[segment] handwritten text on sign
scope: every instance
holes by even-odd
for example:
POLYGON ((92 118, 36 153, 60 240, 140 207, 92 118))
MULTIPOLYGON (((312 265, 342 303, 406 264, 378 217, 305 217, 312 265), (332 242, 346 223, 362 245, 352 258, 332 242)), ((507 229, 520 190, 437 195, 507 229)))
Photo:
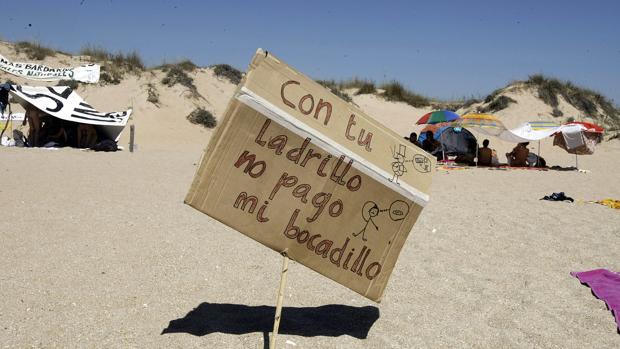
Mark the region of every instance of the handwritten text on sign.
MULTIPOLYGON (((280 92, 281 97, 284 104, 293 109, 297 108, 302 114, 307 115, 313 114, 314 119, 319 119, 320 116, 323 117, 323 123, 326 127, 330 120, 332 113, 332 103, 325 101, 321 98, 318 102, 315 109, 315 97, 311 94, 307 94, 300 98, 296 105, 288 99, 285 94, 285 89, 289 88, 290 85, 300 85, 300 82, 293 80, 289 80, 282 84, 280 92), (324 112, 322 116, 320 114, 324 109, 324 112)), ((365 151, 372 152, 371 144, 373 135, 371 131, 364 137, 366 130, 361 128, 357 137, 357 145, 364 147, 365 151)), ((345 133, 345 137, 350 141, 355 141, 356 137, 352 135, 354 127, 356 124, 356 118, 355 114, 350 114, 345 133)))
MULTIPOLYGON (((314 209, 311 215, 304 217, 298 217, 301 209, 294 209, 287 224, 283 229, 283 233, 287 238, 296 240, 300 244, 305 244, 308 249, 324 259, 329 258, 330 262, 339 267, 350 270, 371 280, 381 272, 381 264, 377 262, 370 263, 363 273, 362 269, 371 250, 364 246, 357 256, 353 261, 354 249, 348 252, 341 266, 342 259, 350 240, 348 236, 341 246, 332 249, 335 241, 328 239, 322 239, 321 233, 312 233, 307 230, 301 230, 297 224, 297 219, 304 219, 309 223, 316 221, 325 212, 334 218, 340 216, 345 208, 342 199, 334 198, 332 193, 320 192, 313 193, 311 184, 300 183, 298 176, 283 172, 274 184, 268 197, 264 201, 253 195, 249 194, 245 191, 241 191, 234 202, 233 207, 243 210, 251 214, 256 213, 256 221, 264 223, 269 221, 268 212, 268 205, 283 189, 291 189, 289 194, 301 203, 312 205, 314 209), (260 201, 264 203, 256 211, 260 201)), ((309 168, 317 176, 326 178, 352 192, 359 190, 362 185, 362 177, 359 175, 347 176, 354 160, 347 160, 344 155, 334 159, 332 155, 326 155, 321 151, 310 146, 312 138, 305 138, 302 143, 284 153, 288 140, 287 136, 283 134, 270 135, 269 130, 272 120, 266 119, 254 140, 254 144, 273 150, 274 154, 283 157, 305 169, 305 174, 309 168), (325 170, 330 162, 334 162, 331 171, 325 170)), ((256 155, 245 149, 240 155, 234 165, 252 178, 257 178, 264 174, 267 169, 267 163, 263 160, 256 159, 256 155)))

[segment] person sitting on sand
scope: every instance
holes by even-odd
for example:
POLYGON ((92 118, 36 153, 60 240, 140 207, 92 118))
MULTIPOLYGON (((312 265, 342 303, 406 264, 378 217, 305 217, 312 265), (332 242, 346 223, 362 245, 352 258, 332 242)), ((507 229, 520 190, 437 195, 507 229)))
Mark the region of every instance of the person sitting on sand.
POLYGON ((24 125, 27 120, 29 128, 27 140, 30 147, 39 147, 41 142, 41 130, 44 121, 47 114, 35 107, 30 104, 26 109, 25 116, 24 125))
POLYGON ((422 144, 422 148, 426 151, 431 154, 441 146, 440 142, 434 139, 434 135, 432 131, 428 130, 430 131, 426 131, 425 135, 426 137, 422 144))
POLYGON ((78 143, 77 138, 77 129, 79 125, 79 123, 68 121, 63 120, 63 127, 65 131, 67 140, 65 145, 72 147, 77 147, 78 143))
POLYGON ((492 158, 493 150, 488 147, 490 142, 486 138, 483 142, 483 147, 478 149, 478 166, 492 166, 492 158))
POLYGON ((90 148, 97 143, 97 132, 94 126, 89 124, 79 124, 77 128, 77 148, 90 148))
POLYGON ((526 162, 528 157, 529 151, 527 147, 529 144, 529 142, 525 142, 523 143, 519 143, 511 152, 506 154, 507 159, 509 166, 519 167, 523 167, 528 166, 526 162))
POLYGON ((405 137, 409 142, 417 146, 417 147, 421 147, 421 145, 418 140, 417 134, 415 132, 411 132, 409 136, 410 137, 405 137))
POLYGON ((67 134, 66 130, 64 126, 64 120, 59 119, 55 117, 49 117, 46 121, 41 129, 40 139, 41 145, 46 146, 48 143, 52 146, 63 146, 67 145, 68 141, 67 134))

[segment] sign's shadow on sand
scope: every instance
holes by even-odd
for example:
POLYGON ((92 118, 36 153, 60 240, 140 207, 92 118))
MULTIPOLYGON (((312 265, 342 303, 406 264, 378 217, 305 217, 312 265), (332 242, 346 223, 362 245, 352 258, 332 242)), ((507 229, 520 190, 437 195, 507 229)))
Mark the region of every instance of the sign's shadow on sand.
MULTIPOLYGON (((282 318, 278 333, 308 337, 317 336, 326 336, 333 337, 347 335, 360 339, 366 339, 371 327, 379 317, 379 308, 372 306, 356 307, 341 305, 327 305, 316 307, 282 307, 282 318)), ((262 331, 267 345, 269 333, 273 330, 275 307, 269 306, 251 306, 232 304, 209 303, 205 302, 188 313, 185 317, 170 321, 168 327, 163 330, 161 334, 178 333, 187 333, 197 336, 202 336, 217 332, 232 334, 244 334, 262 331)))

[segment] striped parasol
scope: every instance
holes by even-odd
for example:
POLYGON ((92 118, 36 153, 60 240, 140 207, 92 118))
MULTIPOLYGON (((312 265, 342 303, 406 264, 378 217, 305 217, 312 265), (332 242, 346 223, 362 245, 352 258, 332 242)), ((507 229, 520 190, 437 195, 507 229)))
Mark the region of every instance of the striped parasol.
POLYGON ((499 119, 495 116, 490 114, 476 113, 470 113, 462 116, 460 120, 454 123, 462 127, 469 128, 474 128, 478 131, 485 134, 492 136, 497 136, 503 132, 507 130, 507 129, 499 119))
POLYGON ((543 130, 553 129, 557 128, 561 125, 560 124, 550 121, 529 121, 528 123, 532 130, 536 131, 543 130))
POLYGON ((474 113, 470 113, 462 116, 460 120, 457 121, 458 124, 463 127, 493 128, 501 129, 505 129, 505 127, 501 121, 495 116, 490 114, 474 113))

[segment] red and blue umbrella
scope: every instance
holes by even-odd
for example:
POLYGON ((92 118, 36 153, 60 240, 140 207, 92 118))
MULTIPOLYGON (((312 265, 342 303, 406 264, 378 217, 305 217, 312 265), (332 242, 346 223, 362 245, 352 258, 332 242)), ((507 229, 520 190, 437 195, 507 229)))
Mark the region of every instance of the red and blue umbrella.
POLYGON ((418 120, 416 124, 420 125, 425 124, 435 124, 439 123, 450 122, 459 119, 460 117, 459 115, 451 111, 443 110, 439 110, 441 111, 436 111, 428 113, 423 116, 418 120))

